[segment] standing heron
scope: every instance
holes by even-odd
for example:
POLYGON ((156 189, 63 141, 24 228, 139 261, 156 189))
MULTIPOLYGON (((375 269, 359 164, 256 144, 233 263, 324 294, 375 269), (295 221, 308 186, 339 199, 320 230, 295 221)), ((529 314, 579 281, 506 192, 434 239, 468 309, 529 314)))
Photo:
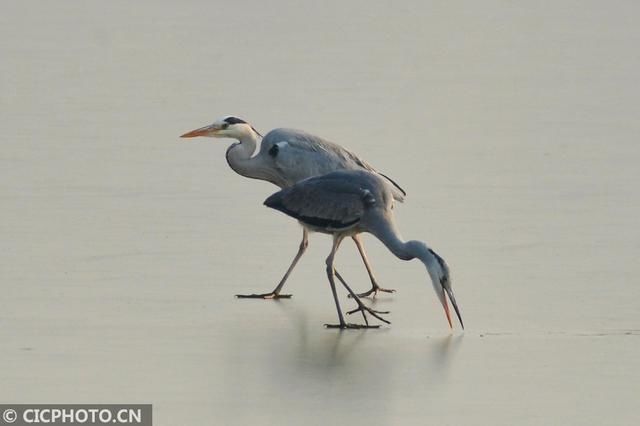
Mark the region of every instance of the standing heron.
MULTIPOLYGON (((359 328, 363 326, 346 323, 337 297, 334 276, 338 278, 351 294, 352 292, 334 268, 334 259, 342 239, 366 232, 373 234, 397 257, 403 260, 419 259, 425 266, 429 274, 435 291, 443 307, 450 326, 452 328, 451 316, 447 302, 447 296, 453 306, 462 328, 464 327, 459 309, 452 290, 448 266, 443 259, 424 243, 414 240, 405 242, 401 238, 396 228, 393 217, 394 197, 391 186, 378 175, 365 171, 337 171, 326 175, 307 179, 280 191, 267 198, 264 204, 268 207, 278 210, 296 219, 309 230, 333 235, 333 245, 326 262, 326 270, 332 291, 338 314, 339 324, 331 326, 341 328, 359 328)), ((355 311, 379 313, 368 309, 356 298, 359 307, 355 311)))
MULTIPOLYGON (((245 177, 268 181, 282 188, 289 187, 306 178, 323 175, 338 170, 366 170, 378 174, 390 182, 394 199, 401 202, 406 194, 404 190, 391 179, 375 170, 372 166, 345 148, 316 136, 298 130, 279 128, 268 132, 262 139, 259 151, 255 154, 260 134, 255 128, 245 121, 237 117, 227 116, 211 124, 183 134, 182 138, 202 137, 229 138, 238 140, 226 150, 226 158, 229 165, 235 172, 245 177)), ((237 295, 242 298, 288 298, 292 296, 279 293, 283 286, 308 246, 308 231, 303 227, 303 236, 297 253, 285 274, 273 291, 261 294, 237 295)), ((381 292, 394 292, 378 285, 364 249, 363 243, 357 234, 352 236, 366 267, 372 286, 370 290, 358 295, 362 297, 381 292)))

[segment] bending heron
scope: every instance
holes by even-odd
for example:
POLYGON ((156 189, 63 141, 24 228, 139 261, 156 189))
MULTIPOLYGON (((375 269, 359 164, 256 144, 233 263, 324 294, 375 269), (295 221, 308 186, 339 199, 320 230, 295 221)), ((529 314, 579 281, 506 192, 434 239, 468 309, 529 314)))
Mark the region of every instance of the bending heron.
MULTIPOLYGON (((202 137, 229 138, 238 140, 226 150, 226 159, 230 167, 238 174, 250 178, 268 181, 282 188, 286 188, 306 178, 323 175, 338 170, 366 170, 378 174, 390 182, 394 199, 401 202, 406 194, 404 190, 392 180, 374 169, 371 165, 343 147, 318 137, 299 130, 280 128, 268 132, 262 139, 259 150, 256 155, 257 144, 262 135, 250 124, 238 117, 228 116, 208 125, 183 134, 182 138, 202 137)), ((308 233, 304 227, 302 239, 297 253, 281 280, 271 292, 258 294, 236 295, 242 298, 288 298, 292 295, 280 294, 281 290, 289 276, 308 246, 308 233)), ((372 285, 371 289, 358 295, 362 297, 381 292, 393 292, 394 290, 382 288, 378 284, 367 256, 361 239, 357 234, 352 237, 362 258, 372 285)))
MULTIPOLYGON (((330 327, 347 328, 361 328, 361 325, 346 323, 337 296, 334 275, 338 278, 350 293, 354 294, 337 273, 334 266, 334 258, 342 240, 366 232, 373 234, 397 257, 403 260, 419 259, 425 266, 429 275, 438 298, 443 307, 450 327, 453 328, 447 300, 447 296, 452 304, 461 326, 464 330, 462 318, 452 289, 448 265, 438 254, 421 241, 403 241, 396 228, 393 216, 394 196, 389 183, 378 175, 365 171, 337 171, 326 175, 307 179, 280 191, 267 198, 264 204, 268 207, 278 210, 296 219, 309 230, 333 235, 333 245, 330 253, 326 260, 326 272, 332 291, 338 314, 339 323, 330 327)), ((350 312, 361 311, 364 316, 366 312, 374 315, 381 312, 368 310, 356 297, 358 308, 350 312)))

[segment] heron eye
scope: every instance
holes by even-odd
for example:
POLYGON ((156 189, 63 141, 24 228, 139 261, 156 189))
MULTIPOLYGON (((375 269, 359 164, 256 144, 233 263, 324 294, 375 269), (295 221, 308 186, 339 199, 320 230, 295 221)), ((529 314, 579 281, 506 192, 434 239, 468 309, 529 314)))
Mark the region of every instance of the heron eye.
POLYGON ((227 129, 229 125, 228 123, 223 123, 221 127, 223 129, 227 129))

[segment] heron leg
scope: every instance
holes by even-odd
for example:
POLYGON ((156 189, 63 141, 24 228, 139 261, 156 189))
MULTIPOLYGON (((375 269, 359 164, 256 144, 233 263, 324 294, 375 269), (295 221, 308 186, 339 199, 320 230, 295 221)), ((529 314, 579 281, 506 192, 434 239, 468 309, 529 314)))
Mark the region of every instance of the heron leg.
MULTIPOLYGON (((332 249, 330 254, 326 260, 326 270, 329 282, 330 282, 331 288, 338 314, 339 324, 324 324, 328 328, 337 328, 344 329, 348 328, 352 329, 367 328, 376 328, 380 327, 376 325, 372 326, 369 325, 365 316, 366 325, 354 324, 346 323, 340 306, 335 283, 334 275, 338 277, 344 285, 344 282, 335 269, 334 262, 335 255, 343 237, 335 235, 332 249)), ((349 287, 345 285, 351 293, 353 293, 349 287)))
POLYGON ((274 290, 270 293, 242 295, 240 294, 236 295, 237 298, 255 298, 268 299, 291 298, 291 294, 279 294, 289 276, 308 247, 308 231, 303 227, 303 236, 297 253, 286 272, 274 290))
POLYGON ((341 237, 334 237, 332 249, 329 255, 326 260, 326 271, 331 288, 337 310, 339 320, 339 324, 337 326, 327 325, 325 326, 329 327, 346 328, 346 323, 343 316, 340 306, 335 284, 334 277, 334 265, 333 265, 335 254, 340 243, 342 239, 341 237))
MULTIPOLYGON (((375 297, 379 291, 383 292, 392 293, 396 291, 393 289, 387 289, 379 286, 375 277, 364 248, 360 235, 356 234, 352 238, 356 245, 367 270, 372 285, 371 289, 362 293, 356 295, 362 297, 366 297, 372 295, 375 297)), ((353 297, 350 293, 349 297, 353 297)))
POLYGON ((338 271, 334 269, 335 275, 347 290, 349 292, 349 296, 353 298, 359 306, 357 308, 351 311, 347 312, 348 316, 356 312, 361 312, 367 326, 369 325, 365 312, 367 312, 374 317, 381 321, 390 325, 389 321, 379 316, 383 314, 389 314, 389 311, 380 311, 372 309, 363 304, 359 297, 353 291, 338 272, 338 271))

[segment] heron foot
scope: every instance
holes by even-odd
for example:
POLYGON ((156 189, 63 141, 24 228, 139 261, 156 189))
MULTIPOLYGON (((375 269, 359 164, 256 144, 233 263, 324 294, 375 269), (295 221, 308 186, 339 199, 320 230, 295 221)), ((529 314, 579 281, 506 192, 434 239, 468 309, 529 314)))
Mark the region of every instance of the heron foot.
POLYGON ((368 325, 348 323, 344 323, 342 324, 325 324, 326 329, 327 328, 349 329, 376 329, 380 327, 380 325, 368 325))
POLYGON ((380 311, 372 309, 366 306, 358 299, 355 300, 359 303, 357 308, 347 312, 347 316, 357 312, 361 312, 366 323, 368 326, 368 321, 365 312, 368 312, 372 316, 377 319, 387 324, 392 324, 387 320, 379 316, 382 315, 389 314, 389 311, 380 311))
POLYGON ((260 299, 288 299, 292 297, 292 295, 290 294, 281 294, 273 292, 269 292, 271 293, 257 294, 245 294, 247 295, 239 294, 235 294, 236 298, 240 298, 243 299, 247 298, 260 299))
MULTIPOLYGON (((390 288, 375 287, 371 287, 370 291, 366 291, 363 293, 358 294, 358 297, 368 297, 372 295, 373 295, 374 299, 378 294, 378 292, 381 291, 385 293, 393 293, 397 292, 394 289, 390 288)), ((351 297, 351 295, 348 296, 351 297)))

